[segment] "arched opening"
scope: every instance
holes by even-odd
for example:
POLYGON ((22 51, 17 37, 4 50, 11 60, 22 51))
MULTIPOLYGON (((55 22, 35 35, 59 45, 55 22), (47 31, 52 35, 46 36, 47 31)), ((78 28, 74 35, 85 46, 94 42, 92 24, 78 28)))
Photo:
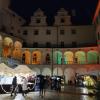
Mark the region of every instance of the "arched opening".
POLYGON ((32 64, 41 64, 41 56, 42 56, 41 52, 37 50, 38 51, 33 51, 32 56, 32 64))
POLYGON ((88 64, 97 64, 99 60, 99 55, 97 51, 94 51, 92 50, 88 52, 87 55, 87 60, 88 64))
POLYGON ((22 47, 22 43, 20 41, 16 41, 14 44, 14 48, 16 48, 21 49, 22 47))
POLYGON ((22 57, 22 63, 27 64, 31 64, 31 54, 29 49, 27 49, 23 52, 22 57))
POLYGON ((17 59, 21 59, 22 55, 22 49, 21 51, 22 47, 22 46, 21 42, 17 41, 14 43, 13 58, 17 59))
POLYGON ((57 64, 62 64, 62 52, 58 51, 55 51, 53 55, 54 63, 57 64))
POLYGON ((6 57, 10 57, 11 55, 11 50, 13 46, 13 40, 9 37, 5 37, 3 43, 3 56, 6 57))
POLYGON ((53 73, 53 75, 60 76, 64 75, 63 74, 63 72, 61 68, 54 68, 53 73))
POLYGON ((65 52, 64 55, 64 64, 73 64, 73 52, 69 51, 67 52, 65 52))
POLYGON ((66 68, 64 71, 65 79, 65 83, 68 84, 73 84, 75 79, 75 71, 71 68, 66 68))
POLYGON ((51 76, 51 69, 49 68, 44 68, 42 72, 43 73, 41 74, 46 76, 47 75, 51 76))
POLYGON ((81 64, 86 64, 86 55, 84 51, 77 51, 75 54, 76 63, 81 64))
POLYGON ((40 69, 38 68, 35 68, 31 69, 35 72, 36 72, 37 75, 41 74, 40 73, 40 69))

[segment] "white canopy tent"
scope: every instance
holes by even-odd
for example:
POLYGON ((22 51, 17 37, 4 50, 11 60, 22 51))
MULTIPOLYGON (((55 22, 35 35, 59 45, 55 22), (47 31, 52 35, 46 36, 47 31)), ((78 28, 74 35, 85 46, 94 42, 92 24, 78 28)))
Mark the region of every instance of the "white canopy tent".
POLYGON ((14 73, 14 70, 6 65, 7 64, 1 63, 0 64, 0 84, 11 84, 12 82, 13 77, 14 73))
POLYGON ((13 76, 14 72, 14 70, 6 65, 7 64, 1 63, 0 66, 0 75, 2 75, 13 76))
POLYGON ((36 75, 36 72, 32 71, 28 66, 24 65, 18 65, 14 70, 16 75, 17 74, 22 76, 25 75, 23 76, 30 75, 36 75))

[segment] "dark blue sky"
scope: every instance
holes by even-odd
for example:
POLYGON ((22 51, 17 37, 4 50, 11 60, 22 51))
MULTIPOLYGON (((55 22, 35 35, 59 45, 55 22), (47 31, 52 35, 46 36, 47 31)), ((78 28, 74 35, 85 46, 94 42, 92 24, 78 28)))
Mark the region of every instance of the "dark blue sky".
POLYGON ((73 14, 71 13, 73 9, 75 10, 76 14, 76 16, 73 16, 72 19, 73 24, 77 25, 82 24, 90 24, 92 23, 92 19, 96 8, 97 2, 99 0, 10 0, 12 1, 11 4, 11 9, 12 9, 24 18, 29 19, 31 15, 32 16, 34 12, 34 10, 35 12, 37 8, 41 8, 48 17, 48 21, 50 25, 54 20, 54 15, 56 15, 57 10, 58 10, 63 7, 64 8, 69 11, 69 14, 73 14))

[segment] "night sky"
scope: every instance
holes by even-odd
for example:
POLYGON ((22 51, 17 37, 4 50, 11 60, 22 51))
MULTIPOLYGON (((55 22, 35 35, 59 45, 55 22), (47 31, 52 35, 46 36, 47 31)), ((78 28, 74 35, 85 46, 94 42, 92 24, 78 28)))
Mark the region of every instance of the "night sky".
POLYGON ((10 8, 14 11, 16 12, 21 16, 29 21, 31 15, 32 16, 34 12, 35 11, 39 8, 40 8, 44 11, 45 15, 47 15, 48 18, 47 21, 49 24, 49 25, 53 24, 54 18, 54 17, 56 14, 57 10, 59 10, 61 8, 66 8, 64 9, 68 10, 69 14, 72 14, 70 15, 74 15, 71 20, 72 20, 73 24, 78 25, 83 24, 81 25, 90 24, 92 23, 93 16, 96 8, 97 2, 99 0, 11 0, 11 6, 10 8), (75 13, 73 14, 72 13, 73 10, 75 10, 75 13))

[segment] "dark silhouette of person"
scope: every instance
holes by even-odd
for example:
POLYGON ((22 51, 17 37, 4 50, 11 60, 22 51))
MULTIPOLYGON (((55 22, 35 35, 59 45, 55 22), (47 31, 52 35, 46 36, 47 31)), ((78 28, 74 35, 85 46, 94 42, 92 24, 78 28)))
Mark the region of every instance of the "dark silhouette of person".
POLYGON ((40 81, 39 85, 40 91, 40 96, 43 97, 44 93, 44 83, 45 85, 44 76, 42 75, 40 75, 40 81))
POLYGON ((13 92, 16 96, 16 94, 17 82, 17 78, 16 75, 13 79, 12 83, 12 87, 11 96, 13 96, 13 92))

